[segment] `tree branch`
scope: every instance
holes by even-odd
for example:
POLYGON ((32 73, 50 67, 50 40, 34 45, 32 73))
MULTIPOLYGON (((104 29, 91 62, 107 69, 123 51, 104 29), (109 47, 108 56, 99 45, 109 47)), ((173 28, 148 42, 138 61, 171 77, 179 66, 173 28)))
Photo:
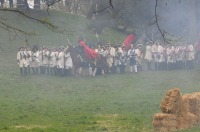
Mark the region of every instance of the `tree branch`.
POLYGON ((12 26, 11 26, 8 24, 2 21, 0 21, 0 25, 1 24, 4 26, 0 26, 2 28, 9 31, 9 29, 11 29, 15 31, 17 31, 23 34, 30 35, 28 36, 32 35, 36 35, 34 34, 36 33, 26 32, 18 28, 16 28, 12 26))
POLYGON ((50 23, 45 20, 38 19, 30 16, 23 12, 17 9, 10 9, 4 8, 0 8, 0 11, 11 12, 17 13, 31 20, 33 20, 42 24, 49 28, 50 30, 55 31, 57 30, 57 26, 54 25, 50 23))
POLYGON ((166 41, 166 39, 164 33, 162 32, 158 23, 158 19, 157 12, 158 0, 156 0, 155 9, 155 16, 156 20, 155 21, 158 29, 161 34, 162 37, 164 41, 165 42, 169 44, 172 44, 170 42, 166 41))
POLYGON ((62 0, 58 0, 48 3, 47 4, 47 12, 49 16, 49 10, 50 8, 49 7, 61 1, 62 0))
POLYGON ((114 8, 113 3, 112 5, 112 0, 109 0, 109 3, 112 8, 114 8))

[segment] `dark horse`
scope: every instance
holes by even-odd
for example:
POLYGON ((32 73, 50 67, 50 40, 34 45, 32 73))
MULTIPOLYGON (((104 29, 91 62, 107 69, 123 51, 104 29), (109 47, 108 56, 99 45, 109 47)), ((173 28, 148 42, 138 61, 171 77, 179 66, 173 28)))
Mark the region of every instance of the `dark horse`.
POLYGON ((70 45, 66 50, 65 52, 70 52, 70 55, 72 59, 73 65, 73 73, 74 77, 78 75, 83 76, 85 76, 85 74, 82 75, 82 70, 85 70, 87 67, 87 62, 84 60, 86 60, 85 58, 84 51, 83 47, 79 46, 74 46, 70 45))
POLYGON ((72 59, 73 65, 73 75, 75 76, 79 75, 81 76, 85 76, 88 74, 88 70, 89 72, 90 77, 91 76, 95 76, 97 71, 101 71, 100 75, 101 74, 105 74, 109 72, 108 64, 107 63, 106 58, 99 54, 97 55, 96 59, 92 60, 87 60, 86 57, 84 49, 84 47, 80 46, 74 46, 70 45, 66 50, 65 52, 70 52, 70 55, 72 59), (89 66, 92 67, 92 71, 89 70, 89 66))

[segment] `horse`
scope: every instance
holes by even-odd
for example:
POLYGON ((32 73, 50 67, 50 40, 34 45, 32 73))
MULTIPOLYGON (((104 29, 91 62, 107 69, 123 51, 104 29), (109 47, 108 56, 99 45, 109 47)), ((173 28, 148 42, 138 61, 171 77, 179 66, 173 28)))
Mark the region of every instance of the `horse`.
POLYGON ((92 59, 93 60, 88 60, 86 59, 86 55, 84 49, 84 47, 80 46, 74 46, 70 45, 66 50, 65 52, 70 52, 70 55, 72 59, 73 65, 73 73, 74 77, 78 75, 82 76, 86 76, 87 74, 87 69, 89 72, 89 76, 96 76, 96 73, 101 74, 107 74, 109 71, 109 67, 107 62, 106 57, 102 56, 102 55, 97 53, 97 57, 92 59), (101 71, 101 73, 97 72, 100 71, 101 71))
POLYGON ((84 55, 84 51, 82 47, 80 46, 75 46, 69 45, 67 49, 65 50, 66 54, 68 52, 70 52, 70 55, 72 59, 73 65, 73 70, 72 72, 74 77, 78 75, 83 76, 85 76, 85 72, 84 74, 82 74, 82 70, 85 70, 87 67, 87 62, 84 60, 86 60, 84 55))

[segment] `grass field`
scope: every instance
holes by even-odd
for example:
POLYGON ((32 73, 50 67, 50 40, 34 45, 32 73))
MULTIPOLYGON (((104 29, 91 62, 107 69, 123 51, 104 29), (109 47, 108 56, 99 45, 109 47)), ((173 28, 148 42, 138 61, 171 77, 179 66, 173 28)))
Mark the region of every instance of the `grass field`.
MULTIPOLYGON (((145 132, 152 131, 151 123, 153 114, 159 111, 159 104, 166 91, 170 88, 180 87, 182 94, 199 91, 200 82, 199 81, 200 76, 199 74, 200 70, 184 71, 176 71, 144 72, 133 74, 123 74, 100 76, 93 78, 75 78, 75 79, 68 77, 63 78, 47 76, 35 76, 19 77, 17 70, 12 71, 8 68, 7 74, 1 74, 0 79, 1 88, 0 89, 0 130, 15 131, 94 131, 122 131, 145 132)), ((200 128, 196 128, 188 131, 199 131, 200 128)))
MULTIPOLYGON (((105 131, 114 132, 153 132, 151 123, 153 114, 159 112, 159 105, 166 91, 171 88, 179 87, 183 95, 185 93, 200 92, 200 68, 198 67, 194 70, 160 71, 153 71, 149 72, 145 71, 131 74, 130 73, 113 75, 99 76, 92 78, 80 78, 45 76, 29 76, 23 77, 19 75, 16 59, 17 47, 24 45, 24 41, 18 38, 24 35, 20 35, 14 40, 9 40, 9 34, 0 28, 0 49, 0 131, 17 132, 26 131, 65 132, 98 132, 105 131)), ((19 20, 11 23, 16 26, 22 27, 27 30, 36 31, 40 35, 35 37, 29 37, 29 44, 32 45, 36 43, 41 44, 55 46, 60 45, 67 40, 63 35, 59 35, 51 32, 40 24, 34 23, 27 20, 22 22, 20 18, 19 20), (23 26, 19 23, 23 22, 23 26)), ((74 34, 78 33, 79 29, 84 29, 86 37, 95 39, 93 34, 86 30, 87 21, 85 18, 62 13, 58 13, 58 14, 47 17, 59 25, 61 24, 67 30, 73 30, 74 34)), ((121 40, 125 35, 122 34, 111 29, 106 29, 100 38, 105 40, 117 38, 121 40)), ((0 12, 0 16, 9 19, 17 20, 17 16, 14 14, 6 14, 0 12)), ((186 132, 199 132, 200 128, 197 127, 192 129, 183 131, 186 132)), ((76 35, 69 35, 69 39, 75 42, 76 35)))

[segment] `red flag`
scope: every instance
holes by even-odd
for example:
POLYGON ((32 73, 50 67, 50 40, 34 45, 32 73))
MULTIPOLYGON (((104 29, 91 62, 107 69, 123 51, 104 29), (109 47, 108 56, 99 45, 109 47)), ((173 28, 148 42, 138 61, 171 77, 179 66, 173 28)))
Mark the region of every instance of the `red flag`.
POLYGON ((123 46, 126 46, 126 48, 130 48, 130 46, 134 40, 135 39, 135 35, 131 34, 127 36, 123 43, 123 46))
POLYGON ((97 57, 97 53, 93 50, 88 47, 83 41, 78 42, 80 43, 80 46, 81 44, 84 48, 85 54, 86 54, 86 58, 89 60, 95 59, 97 57))

